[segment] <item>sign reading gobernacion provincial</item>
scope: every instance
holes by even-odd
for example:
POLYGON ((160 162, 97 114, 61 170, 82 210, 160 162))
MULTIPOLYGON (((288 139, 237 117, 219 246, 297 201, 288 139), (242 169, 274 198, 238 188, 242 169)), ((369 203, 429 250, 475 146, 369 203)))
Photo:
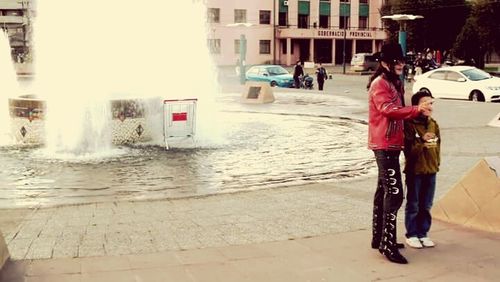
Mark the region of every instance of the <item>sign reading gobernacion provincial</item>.
POLYGON ((372 31, 355 31, 335 30, 317 30, 317 35, 322 37, 337 38, 342 38, 344 37, 344 33, 347 32, 346 37, 347 38, 354 38, 358 39, 365 38, 373 38, 374 35, 372 31))

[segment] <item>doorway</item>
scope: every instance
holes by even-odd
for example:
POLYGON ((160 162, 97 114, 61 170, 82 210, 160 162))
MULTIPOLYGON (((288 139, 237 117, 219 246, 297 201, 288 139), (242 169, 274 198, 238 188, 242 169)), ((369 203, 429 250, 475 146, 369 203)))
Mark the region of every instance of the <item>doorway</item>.
POLYGON ((319 40, 315 40, 314 44, 315 48, 314 53, 314 61, 317 63, 328 64, 332 63, 332 40, 326 39, 317 39, 319 40))
MULTIPOLYGON (((343 59, 343 57, 344 40, 339 38, 339 40, 335 40, 336 47, 335 60, 337 64, 343 64, 344 60, 343 59)), ((352 40, 345 40, 345 45, 346 49, 345 56, 345 61, 346 65, 350 64, 350 63, 352 56, 352 40)))

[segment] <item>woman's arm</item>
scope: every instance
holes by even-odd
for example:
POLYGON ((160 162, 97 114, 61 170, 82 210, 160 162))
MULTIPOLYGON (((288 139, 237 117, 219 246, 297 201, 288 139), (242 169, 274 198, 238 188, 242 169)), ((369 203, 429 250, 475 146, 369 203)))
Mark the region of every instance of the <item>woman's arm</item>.
POLYGON ((393 94, 394 90, 390 87, 389 83, 383 79, 378 79, 372 83, 372 88, 370 92, 375 106, 380 113, 385 116, 392 119, 397 120, 413 118, 419 116, 419 106, 411 106, 405 107, 401 106, 401 103, 398 96, 393 94))

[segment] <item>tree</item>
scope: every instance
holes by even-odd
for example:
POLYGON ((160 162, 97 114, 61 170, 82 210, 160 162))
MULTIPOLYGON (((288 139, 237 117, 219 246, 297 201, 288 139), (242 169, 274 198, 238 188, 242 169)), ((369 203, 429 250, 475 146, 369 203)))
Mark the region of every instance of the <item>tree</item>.
MULTIPOLYGON (((425 18, 408 22, 406 27, 408 37, 407 42, 408 50, 422 50, 426 48, 444 50, 448 50, 452 48, 457 35, 461 30, 470 11, 470 7, 467 0, 390 0, 381 10, 382 15, 401 14, 408 14, 421 15, 425 18)), ((392 24, 388 26, 389 38, 397 37, 397 27, 395 30, 392 24)))
POLYGON ((500 1, 496 0, 479 0, 474 3, 472 11, 460 33, 458 35, 454 47, 454 52, 456 56, 466 60, 474 59, 476 66, 483 68, 485 55, 495 52, 500 52, 500 1))

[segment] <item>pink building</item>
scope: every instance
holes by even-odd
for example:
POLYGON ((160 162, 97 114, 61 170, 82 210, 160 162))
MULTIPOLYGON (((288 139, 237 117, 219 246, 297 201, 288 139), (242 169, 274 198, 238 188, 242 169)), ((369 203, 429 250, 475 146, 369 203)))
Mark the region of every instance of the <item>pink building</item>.
POLYGON ((384 0, 231 0, 207 0, 208 20, 210 24, 208 42, 217 64, 222 65, 234 65, 239 57, 240 36, 244 33, 247 43, 246 64, 254 64, 273 63, 287 65, 293 64, 298 60, 320 62, 326 64, 342 64, 344 57, 343 49, 345 45, 345 60, 349 63, 354 53, 371 53, 378 50, 386 35, 382 28, 379 11, 384 0), (237 24, 245 22, 246 26, 237 24))
POLYGON ((244 34, 247 41, 246 63, 249 64, 273 63, 274 21, 273 16, 273 0, 207 0, 208 14, 208 21, 210 25, 208 33, 208 42, 212 53, 218 65, 234 65, 240 56, 239 51, 240 36, 244 34), (236 23, 241 23, 252 24, 249 26, 232 26, 236 23))

